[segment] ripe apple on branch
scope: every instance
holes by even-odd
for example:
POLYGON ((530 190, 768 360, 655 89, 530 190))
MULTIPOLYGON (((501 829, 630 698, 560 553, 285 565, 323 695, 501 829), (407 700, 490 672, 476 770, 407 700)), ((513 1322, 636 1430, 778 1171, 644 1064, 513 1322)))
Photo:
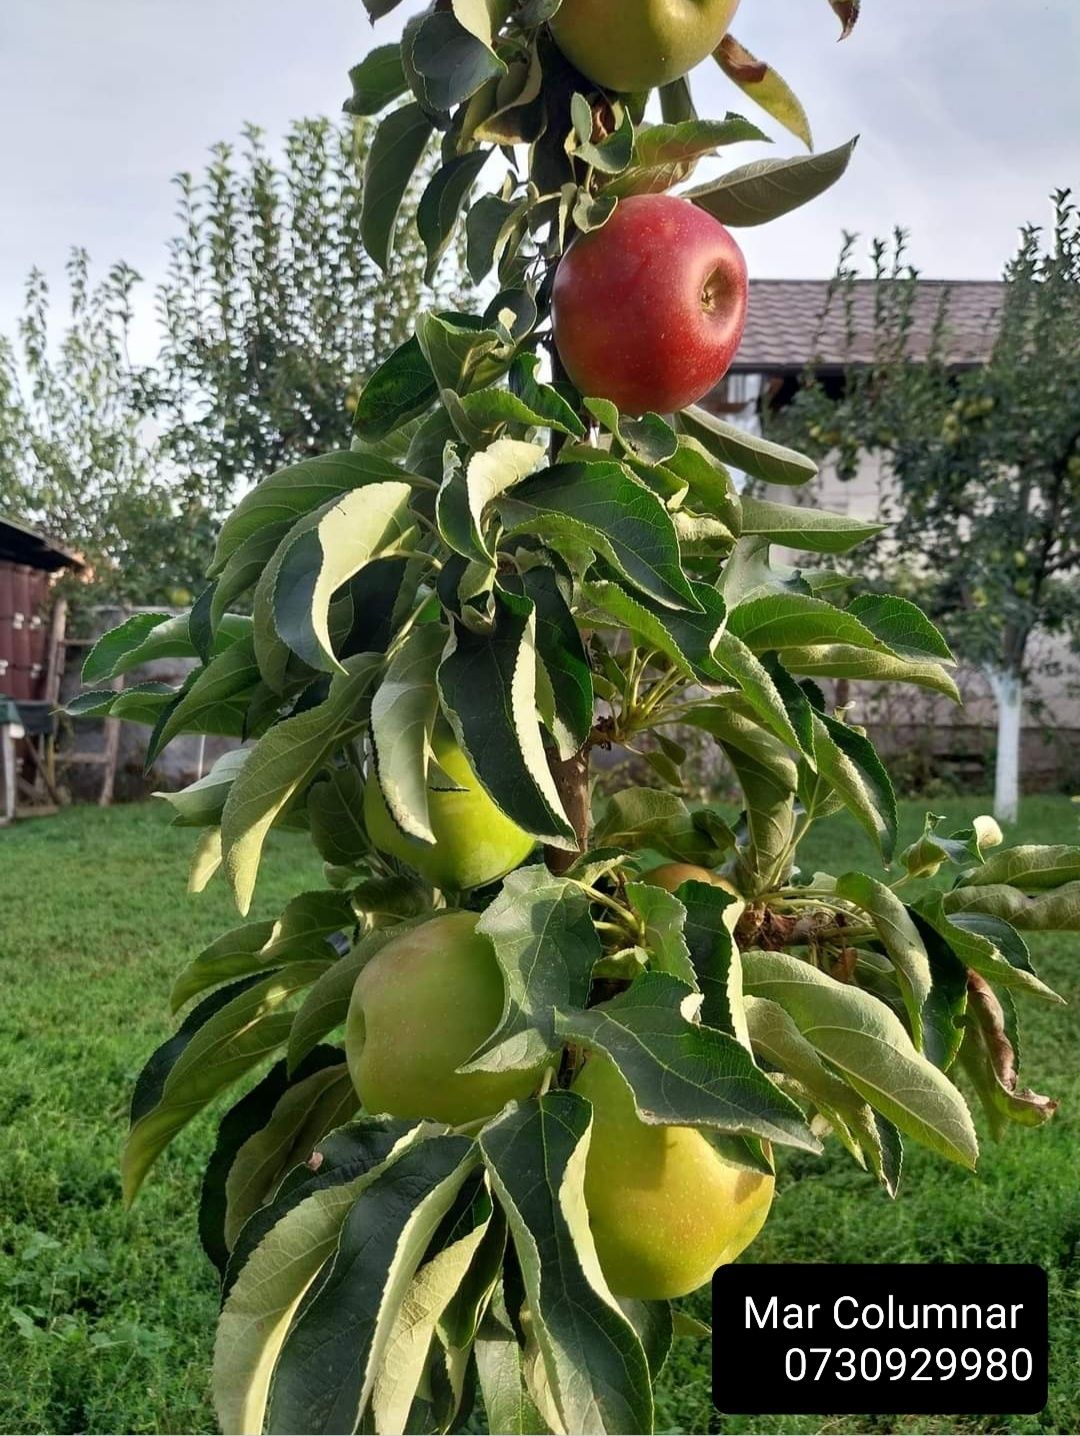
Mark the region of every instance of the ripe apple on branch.
MULTIPOLYGON (((479 1399, 491 1431, 649 1432, 655 1380, 684 1316, 675 1303, 751 1242, 769 1213, 782 1148, 814 1153, 834 1140, 892 1197, 906 1140, 972 1169, 979 1145, 955 1072, 964 1069, 994 1131, 1047 1121, 1056 1104, 1019 1085, 1012 996, 1058 1001, 1031 967, 1024 930, 1080 927, 1080 849, 1015 847, 983 821, 950 833, 932 814, 920 839, 898 855, 894 790, 872 744, 818 685, 829 678, 912 683, 957 698, 948 646, 906 599, 855 592, 828 564, 879 526, 735 489, 729 466, 774 487, 812 480, 814 463, 693 407, 731 363, 746 312, 746 268, 728 229, 763 222, 813 198, 843 174, 853 146, 741 166, 686 190, 697 161, 763 134, 744 118, 698 119, 686 70, 710 56, 767 114, 809 141, 804 114, 781 79, 724 35, 735 5, 702 0, 525 0, 516 5, 437 2, 352 70, 351 114, 382 115, 365 172, 363 242, 382 266, 414 167, 437 138, 442 158, 416 212, 431 274, 463 224, 470 272, 499 286, 483 313, 418 313, 412 337, 367 379, 354 408, 354 444, 263 477, 223 523, 206 588, 182 617, 138 613, 90 651, 74 713, 113 713, 152 725, 149 760, 179 732, 225 733, 247 741, 169 803, 199 835, 189 885, 197 892, 221 874, 246 919, 268 835, 282 826, 305 831, 325 864, 322 889, 298 893, 275 921, 245 921, 195 956, 172 989, 183 1020, 136 1082, 122 1170, 127 1201, 186 1122, 244 1078, 253 1082, 222 1119, 201 1192, 199 1234, 223 1281, 213 1391, 225 1432, 460 1431, 479 1399), (813 824, 845 808, 894 878, 805 872, 799 848, 813 824), (717 745, 743 794, 739 818, 684 797, 680 724, 717 745), (589 766, 594 747, 649 737, 663 757, 667 784, 594 797, 589 766), (200 660, 181 688, 101 686, 162 651, 200 660), (774 544, 806 556, 798 571, 772 561, 774 544), (476 194, 481 173, 498 160, 498 188, 476 194)), ((829 0, 847 33, 856 0, 829 0)), ((366 0, 375 19, 397 0, 366 0)))

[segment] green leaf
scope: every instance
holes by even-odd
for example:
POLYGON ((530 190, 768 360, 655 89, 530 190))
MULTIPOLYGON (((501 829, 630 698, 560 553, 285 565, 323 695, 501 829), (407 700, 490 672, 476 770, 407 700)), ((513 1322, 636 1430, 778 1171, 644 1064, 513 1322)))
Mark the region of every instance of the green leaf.
POLYGON ((314 960, 330 964, 337 955, 337 950, 328 942, 333 936, 352 929, 356 921, 350 895, 339 891, 316 890, 300 893, 289 901, 277 921, 249 923, 223 934, 202 951, 176 978, 170 998, 171 1011, 175 1012, 188 1000, 210 986, 287 962, 314 960))
POLYGON ((398 347, 374 371, 363 387, 353 417, 353 432, 366 442, 378 441, 426 412, 438 397, 438 387, 417 339, 413 336, 398 347))
MULTIPOLYGON (((174 615, 140 613, 133 616, 101 637, 90 650, 83 664, 81 679, 84 684, 104 683, 148 662, 172 657, 193 658, 199 656, 189 630, 189 614, 174 615)), ((218 626, 213 651, 214 655, 224 653, 230 645, 251 632, 251 618, 237 614, 225 614, 218 626)))
POLYGON ((111 688, 87 690, 68 700, 62 710, 71 718, 94 718, 112 715, 153 727, 159 722, 162 714, 177 697, 179 690, 171 685, 155 681, 150 681, 129 686, 122 690, 111 688))
POLYGON ((770 65, 759 60, 728 33, 714 52, 714 57, 726 76, 750 98, 812 150, 813 142, 809 123, 803 106, 782 76, 770 65))
POLYGON ((412 42, 412 63, 421 79, 426 104, 437 111, 450 111, 474 94, 488 79, 505 73, 506 67, 486 43, 465 27, 457 16, 449 11, 428 11, 417 23, 412 42))
POLYGON ((624 579, 668 608, 701 610, 681 566, 678 540, 671 518, 654 494, 617 462, 562 463, 529 478, 498 503, 510 536, 526 532, 557 547, 561 534, 588 543, 611 564, 624 579))
POLYGON ((296 1165, 308 1161, 320 1140, 354 1116, 360 1104, 340 1050, 337 1062, 292 1082, 281 1096, 264 1126, 249 1136, 236 1153, 225 1184, 226 1197, 225 1242, 231 1251, 246 1221, 272 1197, 283 1177, 296 1165))
POLYGON ((731 893, 713 884, 690 880, 681 884, 676 893, 685 910, 684 937, 698 985, 702 993, 701 1020, 706 1026, 725 1032, 746 1044, 746 1022, 744 1012, 740 954, 733 940, 730 907, 739 900, 731 893))
POLYGON ((895 795, 891 781, 872 744, 866 737, 847 726, 822 714, 815 714, 813 720, 815 737, 814 748, 819 774, 836 792, 877 846, 884 863, 891 863, 897 838, 898 819, 895 795))
POLYGON ((1005 849, 986 858, 981 867, 964 872, 958 881, 958 886, 971 887, 1006 885, 1033 894, 1080 880, 1080 847, 1065 845, 1023 845, 1013 848, 1005 849))
MULTIPOLYGON (((219 1123, 215 1145, 205 1171, 200 1192, 199 1213, 199 1234, 203 1249, 223 1276, 229 1262, 230 1250, 225 1238, 226 1182, 237 1153, 249 1138, 262 1129, 279 1101, 289 1088, 290 1080, 284 1061, 278 1061, 265 1077, 228 1111, 219 1123)), ((329 1047, 315 1049, 302 1071, 295 1074, 295 1080, 300 1081, 328 1067, 341 1064, 340 1050, 329 1047)))
POLYGON ((939 692, 959 704, 963 701, 955 682, 939 664, 893 657, 883 652, 837 644, 784 650, 784 664, 794 674, 816 678, 833 677, 884 682, 902 682, 939 692))
POLYGON ((627 882, 625 890, 627 903, 642 924, 641 946, 649 958, 651 970, 671 975, 695 991, 699 990, 695 970, 683 931, 687 910, 675 895, 647 882, 627 882))
POLYGON ((718 676, 740 689, 747 703, 761 723, 781 742, 797 750, 803 746, 776 681, 768 669, 734 633, 725 631, 716 645, 714 658, 718 676))
POLYGON ((831 1071, 783 1008, 768 999, 751 997, 746 1000, 746 1015, 750 1040, 755 1054, 772 1069, 796 1081, 833 1128, 838 1138, 861 1165, 871 1165, 890 1193, 895 1197, 895 1182, 889 1181, 882 1142, 873 1110, 848 1084, 831 1071))
POLYGON ((268 523, 248 536, 227 559, 217 579, 212 602, 211 622, 221 622, 226 607, 255 586, 281 541, 289 530, 290 523, 268 523))
POLYGON ((855 616, 891 650, 900 657, 915 659, 936 659, 946 662, 953 662, 953 656, 946 642, 938 630, 914 603, 892 595, 862 594, 848 604, 847 613, 855 616))
POLYGON ((507 593, 495 593, 495 627, 490 634, 475 634, 458 625, 450 648, 439 669, 438 680, 443 708, 477 777, 498 807, 520 826, 547 844, 575 851, 577 838, 565 813, 547 764, 536 708, 535 614, 531 603, 507 593))
POLYGON ((916 1048, 923 1051, 923 1012, 931 993, 932 981, 930 960, 918 929, 901 899, 883 883, 860 872, 850 872, 837 879, 835 891, 838 897, 854 903, 868 915, 896 972, 916 1048))
POLYGON ((286 1040, 293 1016, 286 1004, 324 970, 323 963, 303 962, 275 972, 238 991, 236 986, 223 989, 224 1005, 216 1004, 219 993, 195 1009, 178 1033, 156 1053, 144 1071, 167 1069, 163 1080, 138 1084, 133 1099, 131 1128, 123 1154, 122 1175, 125 1202, 130 1205, 151 1165, 175 1136, 210 1101, 286 1040))
POLYGON ((738 116, 730 114, 722 121, 689 119, 673 124, 650 125, 637 129, 632 164, 605 186, 605 192, 621 198, 633 195, 662 193, 688 178, 695 168, 698 159, 713 153, 724 145, 746 141, 766 141, 767 137, 755 126, 738 116))
POLYGON ((485 1188, 478 1189, 466 1203, 467 1188, 458 1199, 459 1212, 452 1211, 444 1222, 444 1229, 433 1240, 433 1250, 414 1277, 399 1308, 376 1375, 371 1400, 371 1412, 376 1431, 403 1431, 410 1428, 410 1411, 424 1377, 427 1359, 443 1314, 452 1306, 485 1237, 492 1217, 492 1201, 485 1188))
POLYGON ((670 610, 643 596, 632 595, 616 582, 601 579, 583 585, 582 596, 593 612, 592 616, 628 629, 648 645, 654 647, 671 659, 683 674, 714 682, 720 674, 713 654, 722 638, 726 610, 723 599, 718 591, 704 584, 692 583, 691 588, 700 609, 698 613, 670 610))
POLYGON ((362 708, 381 661, 377 655, 363 654, 346 661, 346 672, 332 679, 327 700, 274 726, 256 745, 227 797, 221 824, 223 861, 241 913, 245 915, 250 905, 262 851, 268 831, 341 743, 358 731, 366 717, 362 708))
POLYGON ((464 469, 456 466, 450 469, 437 495, 436 514, 440 532, 449 547, 469 560, 491 564, 495 559, 485 535, 484 518, 488 505, 542 467, 546 461, 546 449, 541 445, 510 438, 496 439, 485 451, 471 455, 464 469))
POLYGON ((385 272, 389 266, 397 221, 408 186, 431 137, 433 127, 431 121, 418 103, 408 103, 388 115, 379 125, 367 157, 364 179, 360 232, 364 247, 375 264, 385 272))
POLYGON ((513 389, 532 412, 541 417, 539 421, 559 432, 566 433, 578 438, 585 437, 585 426, 571 405, 553 386, 538 379, 539 356, 524 351, 515 357, 510 368, 510 382, 513 389))
POLYGON ((647 1361, 640 1339, 610 1293, 600 1271, 588 1223, 583 1186, 591 1111, 587 1101, 568 1091, 554 1091, 506 1113, 484 1129, 478 1141, 498 1198, 506 1214, 523 1278, 543 1372, 565 1430, 595 1432, 651 1432, 653 1413, 647 1361))
POLYGON ((377 47, 369 52, 360 63, 350 69, 349 76, 353 94, 344 102, 343 110, 352 116, 361 117, 377 114, 406 91, 408 86, 402 65, 400 45, 396 43, 377 47))
POLYGON ((880 642, 871 630, 849 613, 819 599, 795 593, 773 593, 744 600, 730 611, 728 629, 757 653, 796 646, 807 646, 825 643, 844 643, 856 647, 879 648, 880 642))
POLYGON ((941 1155, 974 1170, 978 1152, 977 1140, 969 1113, 960 1093, 936 1067, 919 1054, 899 1019, 883 1002, 853 986, 841 983, 803 961, 784 953, 755 951, 743 954, 745 992, 777 1002, 793 1019, 801 1033, 865 1100, 905 1134, 941 1155))
POLYGON ((944 907, 949 914, 980 913, 1001 919, 1020 931, 1080 931, 1080 881, 1073 881, 1051 890, 1028 895, 1013 886, 1002 884, 984 884, 955 888, 944 895, 944 907))
POLYGON ((317 671, 343 671, 335 655, 329 630, 329 613, 332 596, 371 560, 392 551, 416 531, 409 507, 410 485, 402 482, 384 482, 356 489, 300 520, 283 541, 255 591, 255 648, 264 677, 271 681, 264 660, 268 635, 281 639, 295 654, 317 671))
POLYGON ((503 1433, 507 1436, 544 1436, 548 1429, 526 1389, 522 1367, 522 1353, 507 1311, 500 1282, 481 1321, 474 1348, 477 1373, 489 1431, 503 1433))
POLYGON ((489 155, 488 150, 477 150, 454 158, 435 172, 424 191, 417 208, 416 227, 427 253, 424 282, 430 284, 452 237, 463 207, 489 155))
POLYGON ((232 644, 197 673, 154 735, 148 748, 146 762, 149 767, 174 737, 185 732, 220 734, 240 737, 244 732, 249 698, 260 679, 253 638, 246 637, 232 644))
MULTIPOLYGON (((533 603, 536 616, 536 641, 538 657, 551 687, 553 706, 550 728, 561 758, 568 759, 581 749, 592 731, 594 716, 594 696, 591 669, 578 627, 553 569, 537 566, 526 571, 521 579, 524 594, 533 603)), ((503 581, 504 588, 513 586, 508 575, 503 581)))
POLYGON ((183 827, 202 827, 218 825, 226 798, 235 778, 247 760, 249 749, 235 749, 222 754, 204 777, 178 791, 156 791, 153 796, 167 801, 174 810, 173 825, 183 827))
POLYGON ((733 170, 718 179, 685 192, 685 196, 721 222, 734 227, 759 225, 781 217, 822 194, 840 179, 846 170, 856 143, 856 139, 829 151, 791 159, 763 159, 733 170))
POLYGON ((325 777, 313 783, 308 792, 306 806, 312 841, 318 853, 326 862, 346 869, 361 861, 372 850, 362 819, 364 780, 355 767, 331 767, 325 777))
POLYGON ((647 788, 626 788, 612 795, 592 830, 592 841, 596 847, 628 850, 651 849, 675 860, 707 866, 720 856, 711 838, 696 826, 684 801, 674 794, 647 788))
POLYGON ((742 500, 743 535, 760 534, 772 542, 793 548, 822 553, 843 553, 881 532, 886 525, 870 523, 845 515, 818 509, 790 505, 744 496, 742 500))
POLYGON ((607 1002, 581 1012, 559 1011, 555 1029, 563 1038, 605 1053, 615 1064, 633 1094, 638 1118, 652 1125, 694 1125, 737 1135, 747 1133, 807 1151, 821 1151, 797 1107, 756 1067, 748 1051, 733 1036, 689 1021, 684 1008, 693 989, 667 974, 649 972, 638 978, 629 989, 607 1002))
POLYGON ((917 913, 934 927, 966 966, 999 986, 1022 989, 1035 996, 1057 1003, 1064 1001, 1037 977, 1031 965, 1027 947, 1019 933, 1007 921, 989 914, 966 911, 946 912, 942 893, 936 891, 922 895, 915 905, 917 913))
POLYGON ((205 948, 182 971, 174 981, 170 997, 170 1009, 174 1014, 191 998, 210 987, 257 971, 266 966, 260 956, 272 936, 276 925, 273 920, 246 923, 221 935, 205 948))
POLYGON ((266 525, 283 525, 279 531, 282 536, 301 518, 350 492, 373 484, 406 481, 408 477, 398 465, 370 452, 343 451, 313 457, 275 472, 247 493, 226 519, 218 537, 210 572, 219 573, 244 542, 266 525))
POLYGON ((223 1433, 261 1432, 275 1363, 292 1321, 309 1287, 335 1249, 344 1220, 358 1197, 396 1155, 417 1139, 422 1129, 371 1119, 353 1124, 322 1145, 323 1160, 316 1170, 302 1169, 298 1182, 250 1220, 231 1258, 214 1350, 213 1383, 215 1406, 223 1433))
POLYGON ((505 983, 504 1011, 496 1029, 459 1071, 502 1071, 534 1068, 558 1046, 553 1028, 556 1007, 583 1005, 587 998, 593 966, 602 954, 600 944, 592 923, 588 900, 580 885, 568 879, 553 876, 541 865, 522 868, 505 878, 501 892, 482 915, 476 929, 490 940, 505 983))
POLYGON ((267 1422, 268 1433, 354 1431, 371 1395, 398 1313, 428 1244, 478 1160, 476 1144, 465 1136, 434 1136, 406 1147, 363 1187, 345 1218, 335 1251, 314 1294, 297 1315, 283 1343, 276 1363, 267 1422))
POLYGON ((437 668, 446 642, 446 630, 436 624, 422 624, 413 629, 391 659, 372 700, 370 724, 379 784, 391 815, 402 830, 426 843, 435 843, 428 812, 428 771, 431 748, 431 732, 438 710, 437 668))
POLYGON ((745 831, 737 861, 736 886, 749 897, 769 891, 773 884, 786 879, 791 860, 791 848, 794 831, 794 800, 799 773, 786 748, 754 719, 712 703, 693 709, 684 716, 687 722, 716 736, 733 768, 745 798, 745 831))
POLYGON ((660 87, 659 94, 662 117, 665 122, 671 124, 680 123, 698 118, 690 91, 688 79, 684 76, 660 87))

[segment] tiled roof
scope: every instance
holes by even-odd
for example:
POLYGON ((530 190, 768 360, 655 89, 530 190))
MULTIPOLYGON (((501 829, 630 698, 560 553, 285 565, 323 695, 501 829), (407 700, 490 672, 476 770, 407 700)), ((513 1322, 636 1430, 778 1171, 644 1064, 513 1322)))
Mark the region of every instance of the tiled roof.
MULTIPOLYGON (((877 281, 857 280, 850 287, 853 321, 851 342, 848 337, 847 286, 835 293, 829 303, 829 282, 813 280, 751 280, 747 327, 732 372, 800 371, 812 360, 825 369, 871 360, 877 281)), ((913 360, 925 359, 943 295, 947 293, 946 350, 950 362, 960 365, 978 364, 987 358, 995 335, 1004 286, 1001 281, 954 281, 918 280, 908 352, 913 360)))

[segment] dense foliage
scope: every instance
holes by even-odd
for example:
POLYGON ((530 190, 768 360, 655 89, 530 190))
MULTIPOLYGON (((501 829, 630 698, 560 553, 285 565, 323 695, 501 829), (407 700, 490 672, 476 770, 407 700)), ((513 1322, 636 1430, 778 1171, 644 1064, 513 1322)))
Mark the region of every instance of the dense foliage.
MULTIPOLYGON (((814 462, 690 409, 673 417, 628 415, 544 368, 553 269, 575 234, 599 232, 620 202, 682 183, 699 157, 759 133, 743 119, 697 120, 685 76, 664 87, 662 124, 646 121, 646 98, 605 93, 566 63, 547 30, 553 0, 492 8, 462 2, 425 11, 353 70, 353 113, 386 112, 368 154, 360 235, 385 266, 401 198, 436 131, 442 156, 416 211, 432 274, 463 216, 473 278, 496 270, 500 288, 482 314, 428 310, 358 395, 351 448, 280 468, 242 499, 220 529, 207 587, 182 618, 136 617, 90 652, 84 677, 95 685, 157 653, 189 652, 201 662, 182 688, 90 689, 75 706, 152 724, 152 756, 178 732, 224 732, 252 740, 171 801, 179 823, 200 829, 191 886, 223 873, 246 916, 270 830, 303 828, 325 862, 325 887, 296 895, 276 921, 246 921, 197 955, 173 985, 174 1009, 198 1000, 137 1081, 123 1170, 127 1198, 187 1121, 241 1077, 262 1074, 222 1121, 202 1192, 200 1234, 224 1281, 213 1381, 225 1431, 460 1429, 479 1394, 492 1431, 650 1431, 654 1382, 676 1330, 698 1329, 672 1302, 752 1239, 772 1200, 774 1147, 816 1154, 829 1134, 893 1195, 906 1139, 970 1169, 978 1158, 974 1124, 951 1071, 967 1070, 995 1125, 1046 1121, 1055 1103, 1019 1087, 1012 992, 1057 1000, 1033 971, 1021 930, 1080 926, 1080 849, 1023 847, 994 854, 1002 834, 985 818, 947 836, 931 818, 890 886, 865 871, 804 872, 798 849, 817 820, 846 806, 887 863, 897 848, 897 808, 887 775, 865 735, 826 705, 817 677, 863 676, 951 689, 949 648, 910 601, 848 592, 825 563, 877 530, 843 516, 738 494, 727 464, 769 483, 799 486, 816 474, 814 462), (675 722, 699 728, 726 754, 745 798, 739 821, 681 799, 675 722), (624 789, 591 811, 589 754, 654 732, 670 765, 670 791, 624 789), (436 816, 451 799, 492 805, 515 832, 502 853, 490 851, 490 817, 462 817, 467 850, 452 856, 437 843, 436 816), (652 1191, 650 1269, 635 1230, 623 1233, 592 1143, 618 1155, 624 1199, 652 1191), (471 197, 482 168, 498 154, 507 170, 498 193, 471 197), (672 1229, 676 1202, 703 1222, 690 1248, 672 1229), (693 869, 676 887, 647 879, 661 858, 693 869), (771 561, 775 543, 807 554, 797 572, 771 561)), ((851 146, 821 155, 754 163, 687 192, 684 199, 729 225, 762 222, 814 196, 844 171, 851 146)), ((792 119, 791 98, 768 70, 765 108, 792 119)))

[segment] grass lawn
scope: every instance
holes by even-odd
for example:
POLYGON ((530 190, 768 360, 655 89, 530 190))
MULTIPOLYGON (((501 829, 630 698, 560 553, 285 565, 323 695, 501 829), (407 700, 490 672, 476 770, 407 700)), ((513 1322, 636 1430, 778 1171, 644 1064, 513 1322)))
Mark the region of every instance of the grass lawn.
MULTIPOLYGON (((131 1086, 145 1056, 171 1030, 165 1001, 172 976, 193 953, 237 919, 221 884, 195 900, 185 897, 184 876, 193 835, 168 827, 165 811, 143 805, 106 811, 79 809, 0 833, 0 1421, 0 1432, 207 1432, 215 1429, 207 1388, 217 1283, 197 1244, 194 1198, 212 1133, 211 1118, 195 1121, 160 1162, 131 1213, 121 1210, 117 1162, 131 1086)), ((1040 1417, 930 1418, 719 1418, 711 1411, 705 1349, 680 1340, 665 1373, 657 1429, 683 1432, 940 1431, 1060 1432, 1080 1430, 1080 1321, 1077 1260, 1080 1243, 1080 1155, 1075 1117, 1080 1104, 1080 935, 1050 935, 1031 943, 1042 975, 1075 1004, 1067 1010, 1026 1000, 1025 1081, 1063 1100, 1051 1126, 986 1145, 979 1176, 970 1176, 909 1146, 900 1198, 894 1205, 840 1152, 783 1158, 774 1215, 748 1257, 757 1261, 1038 1261, 1051 1275, 1051 1404, 1040 1417)), ((273 915, 303 886, 322 886, 319 867, 304 842, 277 837, 263 872, 254 917, 273 915)), ((867 844, 845 820, 820 827, 801 855, 808 870, 868 865, 867 844)), ((1077 810, 1064 799, 1031 799, 1025 806, 1019 835, 1030 842, 1077 841, 1077 810)), ((987 804, 958 799, 945 805, 958 825, 987 804)), ((905 842, 921 827, 922 805, 906 804, 903 813, 905 842)))

